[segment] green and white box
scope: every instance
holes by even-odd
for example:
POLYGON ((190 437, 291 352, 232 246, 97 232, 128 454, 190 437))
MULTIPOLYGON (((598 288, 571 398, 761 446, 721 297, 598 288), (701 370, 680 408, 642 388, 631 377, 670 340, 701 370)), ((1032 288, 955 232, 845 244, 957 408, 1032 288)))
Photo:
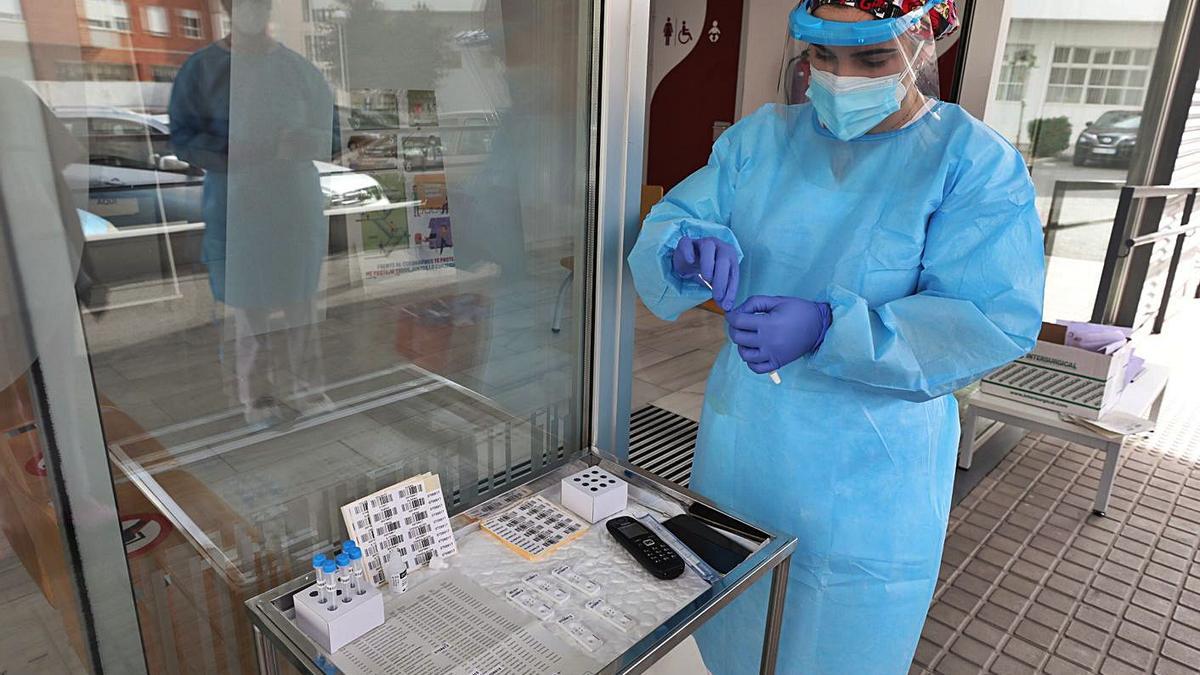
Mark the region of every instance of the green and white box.
POLYGON ((1051 324, 1045 324, 1036 346, 1031 353, 991 373, 982 380, 981 391, 996 396, 1090 419, 1099 419, 1117 404, 1126 383, 1125 374, 1133 349, 1130 342, 1106 355, 1065 345, 1065 328, 1051 324))

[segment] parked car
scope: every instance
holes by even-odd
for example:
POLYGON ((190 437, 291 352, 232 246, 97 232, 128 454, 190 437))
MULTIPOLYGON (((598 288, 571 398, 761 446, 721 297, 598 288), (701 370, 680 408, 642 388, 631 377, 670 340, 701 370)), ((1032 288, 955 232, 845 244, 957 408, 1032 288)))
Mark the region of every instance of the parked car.
POLYGON ((1073 165, 1082 166, 1089 162, 1128 164, 1136 147, 1137 137, 1141 119, 1141 111, 1114 111, 1106 111, 1094 122, 1089 122, 1076 140, 1073 155, 1073 165))
MULTIPOLYGON (((168 268, 184 269, 200 262, 200 245, 203 234, 203 197, 204 171, 179 159, 171 152, 169 119, 164 114, 148 114, 108 107, 56 108, 56 114, 88 150, 87 162, 69 165, 63 172, 67 183, 97 222, 84 232, 87 240, 84 253, 101 286, 164 279, 175 272, 168 268), (171 256, 167 256, 164 246, 170 245, 171 256)), ((390 203, 379 182, 373 177, 327 162, 316 162, 320 187, 324 196, 325 212, 331 216, 330 245, 333 250, 345 247, 345 230, 339 225, 348 214, 384 207, 390 203)))
MULTIPOLYGON (((171 151, 169 121, 166 115, 149 115, 115 108, 99 107, 55 108, 55 113, 88 150, 88 163, 72 165, 65 172, 68 183, 77 192, 87 191, 88 211, 109 220, 118 228, 124 228, 172 223, 202 223, 203 171, 177 158, 171 151)), ((315 161, 327 211, 346 213, 389 203, 381 186, 374 178, 328 162, 315 161)))

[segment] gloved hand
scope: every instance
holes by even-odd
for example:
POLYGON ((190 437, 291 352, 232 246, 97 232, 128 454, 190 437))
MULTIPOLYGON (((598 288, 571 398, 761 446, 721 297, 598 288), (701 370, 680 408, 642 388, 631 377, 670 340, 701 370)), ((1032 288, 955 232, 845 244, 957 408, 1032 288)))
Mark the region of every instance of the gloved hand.
POLYGON ((753 296, 726 315, 730 337, 738 346, 738 353, 754 373, 764 374, 780 368, 819 347, 832 321, 832 310, 829 304, 791 297, 765 296, 753 296))
POLYGON ((697 280, 697 276, 701 277, 711 285, 713 299, 726 312, 730 311, 737 294, 739 273, 737 250, 734 246, 714 237, 695 239, 685 236, 678 241, 672 256, 673 273, 678 277, 685 280, 697 280))

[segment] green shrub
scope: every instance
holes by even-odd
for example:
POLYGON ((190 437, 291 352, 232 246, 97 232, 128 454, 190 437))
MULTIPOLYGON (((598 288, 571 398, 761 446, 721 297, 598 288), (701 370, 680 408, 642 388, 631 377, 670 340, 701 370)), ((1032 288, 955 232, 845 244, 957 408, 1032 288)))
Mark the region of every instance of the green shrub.
POLYGON ((1056 155, 1070 147, 1072 129, 1069 119, 1063 115, 1059 117, 1040 118, 1030 121, 1027 128, 1031 142, 1032 156, 1037 157, 1048 157, 1056 155))

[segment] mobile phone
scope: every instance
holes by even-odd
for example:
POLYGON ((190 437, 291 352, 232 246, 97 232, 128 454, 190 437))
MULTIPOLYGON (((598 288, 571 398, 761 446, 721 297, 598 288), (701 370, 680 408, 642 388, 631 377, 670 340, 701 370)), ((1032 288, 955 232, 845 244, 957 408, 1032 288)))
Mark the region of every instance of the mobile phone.
POLYGON ((721 534, 716 530, 690 515, 684 514, 671 518, 663 523, 664 527, 716 571, 722 574, 727 574, 750 555, 751 551, 721 534))
POLYGON ((767 534, 750 525, 725 514, 700 502, 694 502, 688 508, 689 514, 715 528, 727 531, 754 542, 759 543, 766 541, 769 537, 767 534))
POLYGON ((678 577, 684 570, 684 561, 656 535, 636 520, 628 516, 620 516, 607 521, 606 528, 623 548, 649 572, 657 578, 666 580, 678 577))

